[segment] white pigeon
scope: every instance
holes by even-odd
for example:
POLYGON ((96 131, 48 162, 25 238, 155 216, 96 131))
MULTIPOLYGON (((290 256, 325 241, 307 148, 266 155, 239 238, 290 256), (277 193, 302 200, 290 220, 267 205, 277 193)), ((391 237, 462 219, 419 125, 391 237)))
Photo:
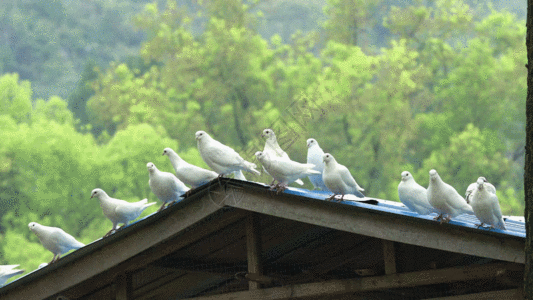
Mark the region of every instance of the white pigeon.
POLYGON ((247 181, 247 180, 242 171, 243 170, 238 170, 240 171, 235 171, 233 172, 234 176, 234 179, 238 179, 243 181, 247 181))
POLYGON ((195 135, 196 137, 198 149, 202 158, 206 163, 207 165, 221 176, 227 175, 233 172, 243 170, 258 175, 261 173, 255 169, 256 165, 243 159, 235 150, 215 140, 203 131, 197 131, 195 135))
MULTIPOLYGON (((465 194, 465 198, 466 202, 470 204, 471 198, 473 197, 473 193, 476 191, 478 186, 477 181, 475 182, 470 184, 467 189, 465 194)), ((488 183, 485 177, 480 177, 477 179, 481 178, 484 180, 485 184, 485 188, 490 192, 494 194, 496 193, 496 189, 495 188, 492 184, 488 183)))
POLYGON ((311 138, 307 140, 308 153, 307 151, 307 163, 315 165, 313 169, 321 173, 317 175, 313 175, 307 176, 313 185, 315 189, 319 188, 319 189, 327 191, 328 190, 322 179, 322 174, 324 167, 324 163, 323 158, 324 152, 321 148, 318 143, 315 139, 311 138))
POLYGON ((35 222, 31 222, 28 226, 31 231, 38 237, 43 247, 52 252, 54 256, 50 264, 55 262, 59 259, 61 255, 71 250, 76 250, 86 245, 78 241, 73 237, 60 228, 41 225, 35 222))
POLYGON ((105 237, 116 231, 119 224, 124 224, 123 228, 131 221, 139 217, 144 210, 148 207, 157 203, 154 202, 150 203, 149 204, 147 198, 140 201, 131 203, 124 200, 116 199, 109 196, 106 192, 98 188, 91 191, 91 198, 96 197, 99 199, 101 207, 105 216, 112 222, 113 226, 111 230, 103 236, 105 237))
POLYGON ((412 211, 422 215, 426 215, 436 211, 429 203, 427 197, 427 190, 416 182, 410 172, 404 170, 401 174, 401 180, 398 186, 398 193, 400 201, 407 207, 412 211))
POLYGON ((167 203, 168 204, 178 201, 182 195, 188 192, 189 188, 174 175, 168 172, 163 172, 157 169, 157 167, 152 163, 150 162, 146 165, 149 173, 149 185, 152 191, 156 196, 159 200, 163 202, 162 206, 159 208, 158 212, 167 207, 168 207, 167 203))
POLYGON ((199 167, 191 164, 183 160, 175 151, 170 148, 165 148, 162 154, 168 156, 173 167, 175 171, 177 178, 187 185, 190 185, 193 189, 198 187, 204 184, 209 182, 218 177, 218 175, 216 172, 199 167))
POLYGON ((505 230, 505 224, 502 215, 498 199, 495 193, 491 190, 495 187, 488 183, 484 177, 479 177, 476 183, 477 187, 471 199, 471 205, 475 215, 481 222, 481 224, 476 224, 479 228, 486 224, 490 225, 490 228, 496 228, 505 230))
POLYGON ((352 194, 358 197, 363 198, 364 196, 361 192, 365 190, 359 186, 347 168, 343 165, 339 164, 331 154, 325 153, 323 156, 323 160, 325 164, 324 169, 322 175, 324 183, 329 191, 333 192, 333 195, 327 200, 333 200, 335 196, 340 194, 341 196, 340 200, 342 201, 345 194, 352 194))
POLYGON ((21 265, 0 265, 0 287, 1 287, 12 277, 21 274, 25 272, 25 270, 21 269, 14 269, 16 268, 20 266, 21 265))
MULTIPOLYGON (((264 149, 262 152, 268 154, 270 158, 274 159, 277 158, 281 158, 290 160, 288 155, 279 145, 277 141, 276 135, 272 129, 264 129, 261 136, 266 139, 264 149)), ((304 184, 300 178, 294 181, 300 185, 304 184)), ((268 174, 268 170, 263 168, 267 174, 268 174)))
POLYGON ((271 158, 269 154, 261 151, 258 151, 254 154, 268 172, 278 183, 276 186, 278 193, 284 190, 288 185, 290 183, 294 182, 297 178, 303 177, 314 174, 319 174, 321 173, 313 169, 314 165, 310 164, 303 164, 284 158, 271 158))
POLYGON ((452 218, 465 213, 474 214, 472 208, 460 194, 451 186, 447 183, 443 182, 436 170, 433 169, 429 171, 430 179, 427 191, 428 201, 436 210, 439 215, 434 220, 441 220, 441 222, 449 222, 452 218))

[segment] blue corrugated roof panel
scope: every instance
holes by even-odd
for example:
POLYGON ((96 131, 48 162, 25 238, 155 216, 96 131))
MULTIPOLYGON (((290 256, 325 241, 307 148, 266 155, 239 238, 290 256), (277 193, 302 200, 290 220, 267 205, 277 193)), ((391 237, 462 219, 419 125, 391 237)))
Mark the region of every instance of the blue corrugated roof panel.
MULTIPOLYGON (((415 218, 433 221, 437 214, 433 213, 429 215, 421 215, 408 209, 400 202, 386 200, 369 197, 362 198, 358 198, 352 195, 345 195, 344 200, 338 205, 350 205, 393 214, 403 215, 415 218), (378 204, 370 204, 363 201, 376 200, 378 204)), ((523 238, 526 238, 525 223, 520 221, 511 219, 506 216, 504 216, 505 223, 507 230, 483 228, 479 228, 474 224, 478 224, 481 222, 473 215, 464 214, 452 219, 449 224, 480 230, 490 231, 523 238)), ((311 190, 290 187, 285 190, 285 193, 320 200, 325 200, 332 194, 329 192, 311 190)))

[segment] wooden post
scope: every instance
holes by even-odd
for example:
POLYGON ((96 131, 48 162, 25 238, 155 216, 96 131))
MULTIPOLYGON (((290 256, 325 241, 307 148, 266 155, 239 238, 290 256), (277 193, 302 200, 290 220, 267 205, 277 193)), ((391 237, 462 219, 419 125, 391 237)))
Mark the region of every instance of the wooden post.
MULTIPOLYGON (((247 248, 248 269, 248 273, 256 275, 262 275, 261 252, 262 254, 261 241, 261 237, 260 222, 259 217, 256 213, 252 213, 247 217, 246 226, 247 248)), ((260 283, 255 281, 249 281, 249 289, 251 290, 260 289, 260 283)))
POLYGON ((383 253, 384 259, 385 273, 386 275, 395 274, 396 272, 396 266, 395 253, 394 242, 392 241, 386 240, 382 240, 383 246, 383 253))
POLYGON ((131 300, 133 299, 132 294, 132 281, 131 274, 127 273, 117 276, 116 283, 116 300, 131 300))

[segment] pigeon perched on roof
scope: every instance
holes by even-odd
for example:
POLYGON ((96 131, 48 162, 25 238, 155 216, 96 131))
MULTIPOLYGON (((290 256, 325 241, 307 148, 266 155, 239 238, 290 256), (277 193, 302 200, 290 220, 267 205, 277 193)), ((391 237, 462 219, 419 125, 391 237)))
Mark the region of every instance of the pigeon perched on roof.
POLYGON ((331 154, 325 153, 323 156, 323 160, 325 164, 324 169, 322 174, 324 183, 329 190, 334 193, 328 200, 333 200, 336 195, 341 195, 340 201, 342 201, 345 194, 352 194, 362 199, 364 196, 361 192, 365 190, 359 186, 347 168, 343 165, 339 164, 331 154))
POLYGON ((479 177, 476 183, 478 188, 472 193, 471 201, 471 205, 475 215, 481 222, 481 224, 476 224, 478 228, 486 224, 490 225, 490 228, 496 228, 504 230, 506 229, 499 203, 494 187, 489 183, 488 183, 484 177, 479 177), (492 191, 494 188, 494 194, 492 191))
MULTIPOLYGON (((470 202, 474 192, 476 191, 478 186, 477 181, 475 182, 470 184, 467 189, 465 194, 465 198, 466 202, 470 204, 470 202)), ((477 179, 482 178, 485 182, 485 187, 487 190, 488 191, 494 194, 496 193, 496 189, 495 188, 492 184, 488 183, 485 177, 480 177, 477 179)))
POLYGON ((307 176, 313 185, 315 190, 316 188, 326 191, 328 190, 322 179, 322 174, 324 167, 324 163, 323 158, 324 152, 321 148, 316 140, 312 138, 307 140, 308 153, 307 151, 307 163, 315 165, 313 169, 321 173, 317 175, 313 175, 307 176))
POLYGON ((152 191, 156 196, 159 200, 163 202, 162 206, 158 210, 158 212, 167 207, 171 203, 178 201, 185 193, 189 191, 189 188, 174 175, 168 172, 163 172, 157 169, 157 167, 152 163, 150 162, 146 165, 149 173, 149 185, 152 191))
POLYGON ((1 287, 12 277, 21 274, 25 272, 25 270, 21 269, 15 269, 21 265, 0 265, 0 287, 1 287))
POLYGON ((131 221, 139 217, 144 210, 148 207, 157 203, 154 202, 150 203, 149 204, 147 198, 140 201, 131 203, 124 200, 116 199, 109 196, 106 192, 98 188, 91 191, 91 198, 96 197, 99 199, 101 207, 105 216, 112 222, 113 226, 111 230, 103 236, 105 237, 116 231, 119 223, 125 226, 131 221))
POLYGON ((441 220, 441 222, 449 222, 452 218, 462 214, 474 214, 472 208, 460 194, 451 186, 447 183, 443 182, 436 170, 433 169, 429 171, 430 179, 427 191, 428 201, 436 210, 439 215, 434 220, 441 220))
POLYGON ((276 186, 278 193, 282 191, 287 187, 289 183, 293 182, 298 178, 307 176, 313 174, 319 174, 321 173, 313 169, 314 165, 310 164, 302 164, 291 160, 286 158, 271 158, 269 154, 261 151, 258 151, 254 154, 268 172, 278 183, 276 186))
POLYGON ((173 167, 175 171, 177 178, 187 185, 189 185, 194 188, 209 182, 218 177, 218 175, 216 172, 199 167, 191 164, 182 159, 175 151, 170 148, 165 148, 162 154, 168 156, 173 167))
POLYGON ((403 171, 401 174, 401 180, 398 186, 398 193, 400 201, 407 207, 412 211, 419 213, 417 214, 425 215, 429 214, 433 212, 437 212, 429 203, 427 197, 427 190, 416 182, 413 177, 411 173, 407 171, 403 171))
MULTIPOLYGON (((273 130, 268 128, 264 129, 261 135, 265 140, 265 144, 264 148, 263 153, 267 153, 271 159, 281 158, 290 160, 288 155, 279 145, 275 134, 273 130)), ((300 185, 304 184, 300 178, 294 181, 300 185)), ((267 173, 268 175, 268 170, 264 169, 267 173)))
POLYGON ((243 159, 235 150, 215 140, 204 131, 198 131, 196 134, 197 146, 202 158, 206 163, 207 165, 221 176, 227 175, 233 172, 242 170, 258 175, 261 173, 255 169, 256 165, 243 159))
POLYGON ((43 247, 52 252, 54 256, 50 264, 55 262, 59 259, 61 255, 71 250, 76 250, 86 245, 78 241, 73 237, 60 228, 41 225, 35 222, 31 222, 28 226, 31 231, 38 237, 43 247))

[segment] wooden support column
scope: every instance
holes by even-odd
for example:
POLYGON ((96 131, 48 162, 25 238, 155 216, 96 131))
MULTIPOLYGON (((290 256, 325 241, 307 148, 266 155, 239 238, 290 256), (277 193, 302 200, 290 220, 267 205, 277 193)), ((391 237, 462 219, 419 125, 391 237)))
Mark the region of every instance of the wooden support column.
POLYGON ((116 282, 116 300, 131 300, 133 299, 132 294, 132 277, 130 273, 126 273, 118 276, 117 275, 116 282))
POLYGON ((385 273, 386 275, 395 274, 396 272, 396 261, 394 243, 393 241, 386 240, 382 240, 383 248, 384 265, 385 269, 385 273))
MULTIPOLYGON (((262 275, 262 270, 261 255, 262 251, 261 244, 261 237, 260 222, 259 217, 256 213, 252 213, 247 217, 246 226, 247 248, 248 274, 253 274, 258 276, 262 275)), ((256 281, 249 281, 249 289, 252 290, 260 289, 260 283, 256 281)))

